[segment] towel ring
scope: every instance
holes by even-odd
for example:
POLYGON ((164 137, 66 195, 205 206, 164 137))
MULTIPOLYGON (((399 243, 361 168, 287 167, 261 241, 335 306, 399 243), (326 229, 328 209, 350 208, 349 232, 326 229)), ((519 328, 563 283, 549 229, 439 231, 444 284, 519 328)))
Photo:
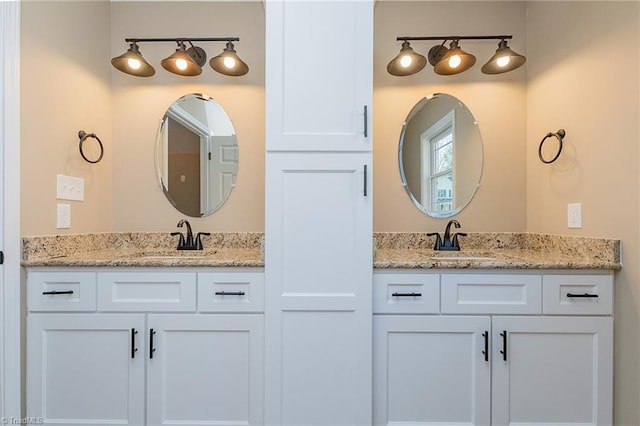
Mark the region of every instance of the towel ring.
POLYGON ((566 133, 564 129, 560 129, 555 133, 548 133, 542 140, 539 145, 538 152, 539 159, 545 164, 549 164, 555 162, 561 154, 563 147, 563 138, 565 137, 566 133), (558 140, 559 144, 559 148, 557 152, 554 157, 550 160, 545 160, 543 156, 542 157, 542 152, 543 146, 547 138, 554 137, 558 140))
POLYGON ((102 143, 98 136, 93 133, 87 134, 85 131, 81 130, 77 133, 80 140, 79 145, 79 150, 81 155, 84 160, 90 163, 94 164, 99 162, 103 158, 104 152, 104 148, 102 143), (98 142, 100 149, 100 153, 99 157, 95 160, 91 160, 86 157, 83 150, 83 142, 88 138, 94 138, 98 142))

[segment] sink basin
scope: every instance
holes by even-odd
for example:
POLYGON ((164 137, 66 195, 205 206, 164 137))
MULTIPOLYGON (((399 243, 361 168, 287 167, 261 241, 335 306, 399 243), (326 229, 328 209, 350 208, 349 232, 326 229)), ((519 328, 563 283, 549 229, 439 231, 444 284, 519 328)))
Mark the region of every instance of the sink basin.
POLYGON ((201 259, 206 256, 201 255, 201 256, 176 255, 175 255, 144 255, 140 258, 147 259, 197 259, 201 259))
POLYGON ((142 252, 137 257, 144 259, 160 259, 164 260, 183 259, 202 259, 217 253, 217 250, 195 251, 176 251, 167 252, 169 251, 142 252))
POLYGON ((445 251, 434 253, 430 258, 434 260, 447 261, 488 261, 496 259, 492 252, 488 251, 445 251))

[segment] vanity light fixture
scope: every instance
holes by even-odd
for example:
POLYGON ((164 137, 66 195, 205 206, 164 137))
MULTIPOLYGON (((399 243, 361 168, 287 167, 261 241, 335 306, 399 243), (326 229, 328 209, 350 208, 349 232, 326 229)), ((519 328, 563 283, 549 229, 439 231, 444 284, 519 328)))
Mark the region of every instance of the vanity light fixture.
POLYGON ((408 76, 418 72, 425 66, 426 60, 419 67, 421 57, 424 61, 424 56, 417 53, 409 46, 409 41, 442 40, 441 44, 433 46, 429 51, 427 57, 429 62, 434 68, 434 72, 441 75, 454 75, 470 69, 476 62, 475 56, 462 50, 459 44, 460 40, 500 40, 497 51, 486 64, 482 67, 481 71, 486 74, 497 74, 507 72, 515 69, 526 63, 526 58, 512 51, 507 45, 507 40, 512 39, 513 35, 498 35, 494 36, 439 36, 417 37, 397 37, 396 41, 403 41, 400 53, 388 63, 387 70, 390 74, 398 76, 408 76), (450 40, 449 49, 444 45, 450 40))
POLYGON ((172 73, 184 76, 196 76, 202 74, 202 67, 206 62, 207 56, 205 50, 198 46, 194 46, 193 42, 226 42, 226 46, 223 52, 210 61, 211 67, 216 71, 225 75, 234 76, 241 76, 247 74, 249 70, 248 65, 238 57, 233 45, 233 41, 239 41, 238 37, 219 37, 215 38, 126 38, 125 42, 130 43, 129 49, 122 55, 112 58, 111 63, 115 68, 127 74, 143 77, 153 76, 155 72, 154 68, 143 58, 138 47, 138 43, 153 42, 172 42, 177 43, 177 49, 173 54, 161 61, 162 68, 172 73))

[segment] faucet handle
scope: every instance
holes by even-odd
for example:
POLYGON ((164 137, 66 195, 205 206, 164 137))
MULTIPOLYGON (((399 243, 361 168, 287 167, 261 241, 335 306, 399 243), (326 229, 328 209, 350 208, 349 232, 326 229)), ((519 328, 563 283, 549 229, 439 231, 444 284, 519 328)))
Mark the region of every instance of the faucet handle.
POLYGON ((203 248, 201 236, 207 236, 212 235, 208 232, 198 232, 196 236, 196 238, 195 245, 197 250, 202 250, 203 248))
POLYGON ((452 238, 452 243, 453 247, 460 249, 459 245, 458 236, 467 236, 467 233, 461 232, 457 232, 459 233, 455 233, 452 238))
POLYGON ((176 248, 180 249, 185 246, 185 242, 184 235, 180 232, 173 232, 172 231, 171 236, 179 236, 178 247, 176 248))
POLYGON ((441 237, 439 233, 435 232, 436 233, 427 233, 427 236, 436 236, 436 240, 434 246, 434 250, 440 250, 442 245, 442 241, 441 237))

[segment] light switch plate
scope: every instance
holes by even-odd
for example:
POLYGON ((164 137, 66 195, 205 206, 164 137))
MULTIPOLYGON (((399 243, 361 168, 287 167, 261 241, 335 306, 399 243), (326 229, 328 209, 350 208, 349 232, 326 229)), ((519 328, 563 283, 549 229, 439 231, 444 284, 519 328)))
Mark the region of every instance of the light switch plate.
POLYGON ((71 208, 70 204, 57 204, 57 221, 56 221, 58 229, 67 228, 71 228, 71 208))
POLYGON ((57 177, 57 199, 71 200, 80 201, 84 201, 84 179, 75 177, 58 174, 57 177))
POLYGON ((568 228, 582 228, 582 203, 575 203, 573 204, 568 204, 567 212, 568 218, 568 228))

